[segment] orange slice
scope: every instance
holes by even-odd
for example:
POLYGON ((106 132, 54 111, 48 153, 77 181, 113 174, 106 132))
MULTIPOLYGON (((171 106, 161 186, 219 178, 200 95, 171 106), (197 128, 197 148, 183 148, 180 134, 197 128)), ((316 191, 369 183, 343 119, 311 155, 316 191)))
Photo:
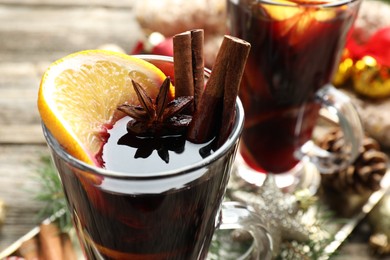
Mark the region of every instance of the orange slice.
POLYGON ((267 13, 273 20, 278 21, 283 21, 298 15, 302 13, 304 11, 303 10, 299 8, 297 4, 291 1, 285 0, 276 0, 273 5, 272 3, 268 4, 269 3, 261 5, 266 11, 267 13))
MULTIPOLYGON (((312 28, 315 29, 317 22, 325 22, 335 18, 336 12, 331 8, 322 8, 318 6, 314 5, 313 6, 307 5, 299 5, 300 1, 276 0, 274 2, 278 4, 263 4, 262 6, 265 10, 271 19, 277 22, 282 22, 280 25, 280 36, 290 35, 291 43, 299 41, 300 37, 307 33, 308 30, 312 28)), ((316 1, 309 1, 311 3, 315 5, 316 1)))
POLYGON ((117 106, 126 102, 130 104, 138 104, 138 99, 131 85, 131 78, 143 86, 151 97, 155 98, 162 83, 166 76, 157 67, 143 60, 130 56, 113 52, 98 50, 88 50, 75 53, 65 57, 53 63, 44 74, 41 82, 38 97, 38 108, 43 122, 53 135, 68 152, 75 157, 90 164, 99 165, 96 155, 100 152, 107 138, 107 129, 111 127, 118 118, 117 106))

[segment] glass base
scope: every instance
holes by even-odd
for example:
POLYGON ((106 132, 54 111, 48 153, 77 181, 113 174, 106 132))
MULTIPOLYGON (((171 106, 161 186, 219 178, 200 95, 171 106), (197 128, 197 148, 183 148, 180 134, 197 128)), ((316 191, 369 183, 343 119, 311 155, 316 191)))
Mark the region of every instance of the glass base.
MULTIPOLYGON (((310 193, 314 195, 317 191, 319 187, 321 178, 320 174, 318 170, 313 163, 306 159, 304 159, 288 172, 284 173, 273 174, 273 177, 277 187, 281 189, 284 192, 288 193, 292 193, 297 190, 305 189, 309 190, 310 193)), ((273 173, 264 173, 253 170, 252 168, 248 166, 240 154, 238 152, 235 164, 235 168, 236 174, 249 183, 259 186, 261 186, 266 178, 267 174, 272 174, 273 173)))

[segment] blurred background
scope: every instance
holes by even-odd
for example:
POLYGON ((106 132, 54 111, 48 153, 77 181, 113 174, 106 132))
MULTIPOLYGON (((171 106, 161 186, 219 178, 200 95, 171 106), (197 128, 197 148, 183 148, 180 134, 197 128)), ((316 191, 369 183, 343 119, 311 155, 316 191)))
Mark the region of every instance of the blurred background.
MULTIPOLYGON (((42 157, 47 157, 48 153, 41 129, 39 116, 36 106, 37 93, 42 74, 51 63, 60 58, 74 52, 87 49, 109 49, 127 53, 151 52, 161 54, 171 54, 170 37, 177 33, 194 28, 205 28, 205 44, 206 66, 211 67, 222 36, 226 31, 225 0, 219 0, 109 0, 0 0, 0 252, 38 224, 43 219, 37 215, 46 203, 35 198, 44 184, 37 176, 44 169, 46 162, 42 161, 42 157)), ((357 38, 365 40, 382 27, 390 26, 390 7, 384 4, 385 0, 379 5, 372 5, 362 8, 363 13, 359 23, 357 38)), ((339 259, 378 259, 370 254, 367 241, 371 233, 370 229, 363 223, 356 234, 349 239, 349 243, 343 245, 339 259)), ((386 98, 363 105, 362 116, 365 116, 364 111, 373 111, 365 117, 372 118, 374 113, 388 113, 390 90, 386 98)), ((390 120, 388 116, 377 119, 382 123, 381 127, 386 123, 387 131, 379 131, 378 140, 390 147, 390 120)), ((378 132, 378 122, 373 122, 371 128, 378 132)), ((366 129, 371 129, 369 124, 366 129)))

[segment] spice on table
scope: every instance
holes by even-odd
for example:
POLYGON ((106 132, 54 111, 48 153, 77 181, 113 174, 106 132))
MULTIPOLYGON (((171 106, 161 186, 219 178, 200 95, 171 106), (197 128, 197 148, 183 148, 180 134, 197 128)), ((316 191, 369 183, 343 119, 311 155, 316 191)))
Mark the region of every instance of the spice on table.
POLYGON ((41 253, 42 259, 47 260, 62 260, 62 248, 60 234, 61 232, 56 224, 50 223, 43 223, 40 225, 39 242, 40 240, 41 253))
POLYGON ((61 236, 62 252, 62 259, 67 260, 76 260, 77 258, 76 252, 75 251, 72 242, 68 233, 63 233, 59 236, 61 236))
POLYGON ((37 237, 34 237, 25 241, 24 241, 18 250, 20 255, 26 260, 38 260, 39 258, 39 248, 38 241, 37 237))

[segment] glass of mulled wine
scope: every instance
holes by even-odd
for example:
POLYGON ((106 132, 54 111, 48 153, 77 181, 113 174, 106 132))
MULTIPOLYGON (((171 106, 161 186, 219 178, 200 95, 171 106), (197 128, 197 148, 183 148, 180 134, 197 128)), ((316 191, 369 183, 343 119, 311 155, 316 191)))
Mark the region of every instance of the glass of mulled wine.
POLYGON ((362 135, 362 129, 359 118, 347 96, 332 87, 329 83, 335 70, 349 30, 355 19, 361 0, 329 0, 325 1, 301 0, 228 0, 228 16, 230 33, 251 43, 252 47, 246 66, 239 94, 243 104, 246 118, 240 148, 240 157, 242 164, 242 171, 245 176, 260 176, 254 172, 271 173, 279 187, 294 190, 302 178, 304 161, 308 158, 324 173, 334 171, 335 168, 344 167, 355 159, 362 135), (322 108, 326 108, 329 113, 338 117, 338 122, 343 129, 345 142, 345 161, 332 163, 336 156, 322 150, 311 141, 314 128, 322 108))
MULTIPOLYGON (((266 224, 261 217, 248 207, 232 202, 222 202, 237 149, 244 122, 244 112, 241 102, 237 99, 235 120, 228 140, 220 147, 206 156, 199 156, 201 146, 193 145, 184 140, 172 138, 157 146, 164 146, 170 154, 169 164, 163 161, 158 156, 142 159, 140 164, 132 154, 128 153, 122 170, 110 170, 107 164, 105 169, 89 165, 73 157, 63 148, 43 124, 43 130, 55 164, 60 176, 75 228, 84 253, 88 259, 206 259, 211 240, 216 229, 245 229, 253 235, 253 245, 248 249, 256 259, 271 259, 272 245, 266 224), (159 165, 165 167, 160 170, 159 165)), ((131 147, 125 142, 133 143, 134 139, 118 141, 115 136, 124 137, 122 132, 115 133, 122 123, 118 121, 119 125, 113 127, 109 140, 113 138, 112 147, 102 151, 106 153, 115 153, 117 157, 124 153, 120 148, 133 149, 141 149, 154 144, 147 143, 131 147)), ((174 80, 172 58, 158 56, 146 55, 141 57, 157 66, 174 80)), ((110 155, 102 159, 109 164, 110 155)), ((205 76, 209 76, 209 71, 205 70, 205 76)))

